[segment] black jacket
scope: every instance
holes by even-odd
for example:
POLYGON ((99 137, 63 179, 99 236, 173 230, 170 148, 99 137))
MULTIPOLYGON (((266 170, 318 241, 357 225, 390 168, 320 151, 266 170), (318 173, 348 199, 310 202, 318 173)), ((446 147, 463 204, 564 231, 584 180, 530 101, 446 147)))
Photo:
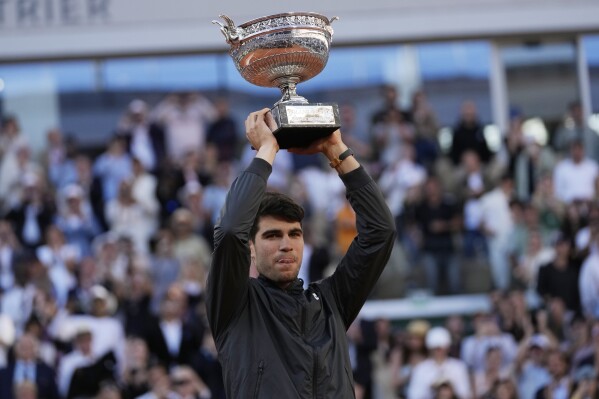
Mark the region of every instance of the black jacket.
POLYGON ((297 280, 284 290, 263 277, 257 279, 249 278, 250 254, 249 245, 249 232, 266 188, 266 181, 272 170, 270 164, 260 159, 256 159, 233 183, 215 231, 215 250, 207 287, 207 309, 209 322, 214 336, 223 370, 224 381, 228 399, 271 398, 354 398, 354 393, 346 334, 346 330, 358 314, 389 258, 395 235, 394 223, 380 190, 362 167, 341 177, 347 189, 347 196, 357 216, 357 227, 359 234, 331 277, 310 284, 307 290, 303 289, 301 280, 297 280))

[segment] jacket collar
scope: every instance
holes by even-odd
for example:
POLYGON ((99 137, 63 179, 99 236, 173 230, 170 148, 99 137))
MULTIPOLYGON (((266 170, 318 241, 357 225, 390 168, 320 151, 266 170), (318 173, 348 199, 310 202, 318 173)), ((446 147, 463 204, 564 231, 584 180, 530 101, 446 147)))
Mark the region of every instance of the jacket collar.
POLYGON ((303 279, 297 278, 285 289, 281 289, 275 282, 260 274, 258 277, 259 281, 268 286, 282 290, 291 295, 297 295, 303 293, 304 289, 303 288, 303 279))

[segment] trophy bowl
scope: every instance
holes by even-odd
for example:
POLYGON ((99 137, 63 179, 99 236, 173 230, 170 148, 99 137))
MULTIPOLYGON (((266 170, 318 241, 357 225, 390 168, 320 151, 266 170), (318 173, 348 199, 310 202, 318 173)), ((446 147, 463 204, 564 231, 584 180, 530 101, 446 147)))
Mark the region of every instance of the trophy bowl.
POLYGON ((274 132, 281 148, 289 148, 295 146, 305 146, 315 139, 331 133, 340 127, 337 104, 309 104, 305 98, 297 94, 296 89, 297 84, 308 80, 320 73, 327 64, 333 32, 331 25, 337 17, 329 19, 320 14, 308 12, 291 12, 266 16, 249 21, 238 26, 226 15, 219 15, 226 22, 212 21, 218 24, 230 47, 229 53, 237 69, 243 78, 252 84, 263 87, 278 87, 282 93, 282 97, 271 110, 279 128, 274 132))

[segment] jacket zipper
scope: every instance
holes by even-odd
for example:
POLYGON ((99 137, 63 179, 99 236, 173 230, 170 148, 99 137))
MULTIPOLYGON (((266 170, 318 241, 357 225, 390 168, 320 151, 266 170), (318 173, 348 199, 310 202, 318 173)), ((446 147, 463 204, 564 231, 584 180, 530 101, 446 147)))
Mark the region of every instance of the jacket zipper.
POLYGON ((253 398, 256 399, 258 398, 261 382, 264 370, 264 362, 262 359, 259 363, 258 369, 258 373, 253 398))
POLYGON ((313 346, 313 377, 312 375, 313 388, 312 386, 313 398, 316 399, 317 397, 317 386, 318 388, 317 380, 318 360, 318 354, 317 350, 313 346))

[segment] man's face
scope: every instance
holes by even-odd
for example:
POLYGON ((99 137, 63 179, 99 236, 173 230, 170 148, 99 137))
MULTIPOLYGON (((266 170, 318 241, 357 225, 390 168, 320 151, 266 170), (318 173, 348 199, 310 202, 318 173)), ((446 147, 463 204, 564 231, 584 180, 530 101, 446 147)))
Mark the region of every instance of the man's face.
POLYGON ((280 287, 284 288, 297 278, 302 260, 304 243, 303 231, 299 222, 288 222, 272 216, 264 216, 259 219, 258 230, 254 239, 250 246, 252 255, 255 259, 256 267, 259 273, 278 284, 280 287))

